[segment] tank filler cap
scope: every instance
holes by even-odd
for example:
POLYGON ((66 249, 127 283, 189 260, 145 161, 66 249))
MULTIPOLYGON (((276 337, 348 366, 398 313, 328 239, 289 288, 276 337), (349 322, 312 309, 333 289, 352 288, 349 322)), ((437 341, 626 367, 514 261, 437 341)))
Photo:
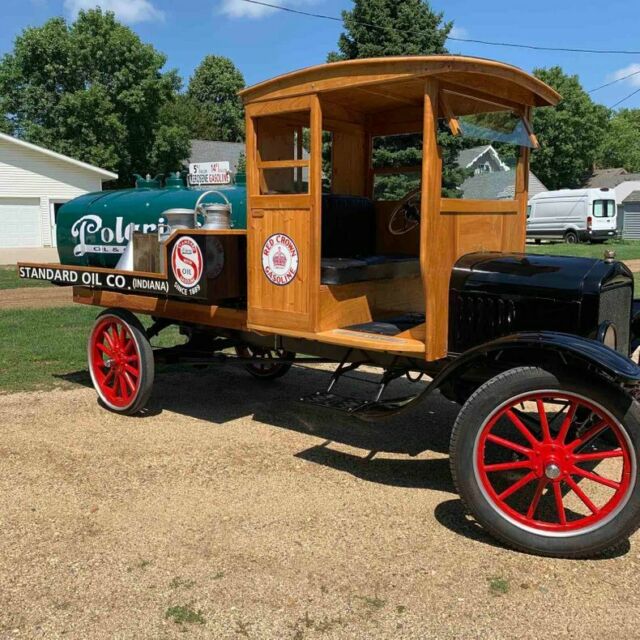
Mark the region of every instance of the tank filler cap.
POLYGON ((616 258, 616 254, 615 250, 609 249, 608 249, 604 251, 604 262, 610 264, 614 262, 616 258))

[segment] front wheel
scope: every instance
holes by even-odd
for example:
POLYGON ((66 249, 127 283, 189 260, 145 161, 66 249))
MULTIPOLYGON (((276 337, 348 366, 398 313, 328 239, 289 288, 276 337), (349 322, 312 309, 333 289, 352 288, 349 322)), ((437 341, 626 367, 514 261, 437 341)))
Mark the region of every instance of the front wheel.
POLYGON ((88 365, 93 384, 103 405, 117 413, 132 415, 144 408, 151 394, 154 377, 154 359, 152 349, 144 329, 138 320, 131 312, 120 309, 108 309, 98 315, 88 340, 88 365))
POLYGON ((451 465, 455 483, 464 502, 478 522, 497 538, 518 549, 535 554, 560 557, 589 557, 600 554, 623 543, 640 526, 640 487, 638 481, 637 459, 640 448, 640 411, 637 403, 619 389, 606 383, 563 373, 558 375, 538 368, 524 367, 507 371, 486 382, 469 398, 458 416, 451 438, 451 465))

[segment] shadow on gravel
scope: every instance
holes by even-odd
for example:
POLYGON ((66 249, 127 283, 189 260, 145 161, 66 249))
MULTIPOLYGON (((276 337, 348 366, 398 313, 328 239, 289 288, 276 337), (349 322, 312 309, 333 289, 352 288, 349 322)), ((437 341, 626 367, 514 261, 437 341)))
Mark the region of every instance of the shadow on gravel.
MULTIPOLYGON (((381 422, 364 422, 332 410, 301 404, 298 398, 326 388, 331 374, 330 370, 307 367, 294 367, 286 377, 273 381, 257 380, 237 366, 214 366, 200 370, 173 366, 158 369, 152 397, 146 409, 136 417, 136 425, 143 426, 145 419, 159 414, 166 410, 208 422, 214 427, 251 415, 257 422, 323 439, 323 444, 312 446, 295 454, 298 458, 335 469, 371 482, 413 489, 424 489, 456 494, 449 469, 449 458, 423 460, 401 459, 384 457, 385 452, 415 456, 427 450, 448 454, 450 432, 459 410, 458 406, 435 393, 405 413, 381 422), (366 451, 370 454, 359 455, 336 449, 332 444, 344 445, 366 451)), ((455 498, 446 500, 436 507, 434 514, 440 524, 456 534, 493 547, 504 548, 467 515, 461 501, 455 498)), ((374 373, 358 372, 359 380, 341 379, 338 392, 344 395, 360 397, 374 388, 370 383, 378 380, 374 373)), ((77 371, 55 377, 75 384, 92 387, 88 371, 77 371)), ((417 392, 416 384, 402 379, 394 382, 389 395, 406 395, 417 392)), ((627 543, 600 559, 614 558, 627 554, 631 545, 627 543)))

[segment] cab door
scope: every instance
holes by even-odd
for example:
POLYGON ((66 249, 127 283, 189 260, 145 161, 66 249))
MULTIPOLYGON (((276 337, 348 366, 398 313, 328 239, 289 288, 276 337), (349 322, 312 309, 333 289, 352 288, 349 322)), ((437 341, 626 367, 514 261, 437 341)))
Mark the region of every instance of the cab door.
POLYGON ((296 332, 313 332, 317 326, 320 278, 321 134, 322 130, 320 106, 316 95, 246 105, 247 152, 248 224, 248 326, 256 330, 287 329, 296 332))

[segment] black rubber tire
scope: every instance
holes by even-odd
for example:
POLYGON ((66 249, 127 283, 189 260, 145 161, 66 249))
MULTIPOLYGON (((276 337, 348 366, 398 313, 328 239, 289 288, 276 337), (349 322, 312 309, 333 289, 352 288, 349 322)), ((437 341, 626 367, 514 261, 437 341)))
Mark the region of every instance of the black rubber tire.
POLYGON ((115 308, 113 309, 106 309, 97 316, 93 327, 98 325, 105 317, 110 316, 116 317, 125 324, 136 344, 140 358, 140 376, 138 390, 132 401, 128 406, 121 408, 113 405, 105 398, 95 380, 93 374, 90 354, 93 328, 88 341, 88 365, 93 384, 98 396, 100 404, 105 408, 112 412, 124 415, 135 415, 145 408, 152 393, 155 373, 155 365, 153 351, 145 330, 136 316, 128 310, 115 308))
POLYGON ((579 238, 577 232, 573 231, 567 231, 564 235, 564 242, 568 244, 578 244, 579 242, 579 238))
POLYGON ((539 239, 535 239, 535 243, 536 245, 540 245, 542 241, 538 238, 539 239))
MULTIPOLYGON (((278 356, 292 361, 291 362, 275 364, 266 369, 261 369, 258 365, 251 363, 245 365, 245 370, 255 378, 263 380, 275 380, 285 375, 291 369, 296 353, 283 351, 278 356)), ((239 357, 246 357, 250 355, 254 355, 261 352, 270 354, 273 350, 262 350, 248 345, 243 347, 236 347, 236 352, 239 357)))
POLYGON ((640 405, 618 388, 603 381, 585 376, 578 377, 570 372, 553 373, 536 367, 520 367, 502 373, 481 385, 464 405, 457 418, 452 433, 450 447, 450 463, 454 483, 466 507, 477 521, 495 538, 520 551, 543 556, 573 558, 586 558, 600 555, 621 546, 640 525, 640 487, 637 462, 640 457, 640 405), (635 456, 635 476, 628 501, 614 518, 593 531, 560 537, 551 537, 524 530, 512 523, 495 509, 485 496, 476 477, 473 453, 476 439, 487 419, 497 407, 517 395, 547 389, 554 389, 577 393, 599 404, 614 416, 628 436, 635 456))

